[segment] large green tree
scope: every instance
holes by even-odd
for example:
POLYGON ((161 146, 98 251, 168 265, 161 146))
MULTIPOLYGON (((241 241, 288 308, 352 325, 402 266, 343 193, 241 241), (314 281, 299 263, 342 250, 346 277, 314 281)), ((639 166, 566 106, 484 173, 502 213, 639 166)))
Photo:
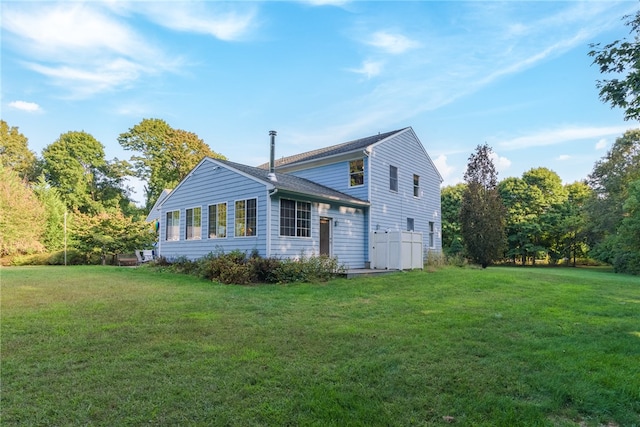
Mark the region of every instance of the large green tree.
POLYGON ((462 202, 462 198, 466 185, 461 183, 451 186, 447 186, 442 189, 441 194, 442 226, 442 246, 446 253, 453 255, 460 253, 463 248, 460 221, 460 211, 462 202))
POLYGON ((640 27, 640 10, 634 14, 623 17, 625 24, 630 28, 631 40, 627 39, 617 40, 603 46, 599 43, 590 45, 592 50, 588 54, 594 58, 593 63, 599 67, 601 74, 613 76, 608 79, 597 80, 596 85, 600 91, 600 97, 603 102, 608 103, 613 107, 621 107, 624 111, 625 120, 640 120, 640 39, 638 31, 640 27))
POLYGON ((467 254, 472 261, 485 267, 497 260, 502 258, 505 245, 505 209, 497 189, 497 173, 491 157, 492 151, 488 144, 478 145, 475 152, 470 156, 464 178, 467 185, 463 194, 460 213, 461 232, 467 254))
POLYGON ((25 181, 30 181, 34 179, 37 167, 37 161, 35 153, 28 148, 28 139, 19 131, 17 127, 10 127, 4 120, 0 120, 0 162, 4 167, 8 167, 12 169, 25 181))
POLYGON ((72 131, 62 134, 58 139, 43 150, 43 169, 47 182, 57 189, 62 199, 70 210, 77 210, 84 213, 97 213, 109 208, 122 208, 130 203, 124 183, 124 179, 127 174, 127 164, 116 159, 110 162, 105 159, 104 146, 91 135, 85 132, 72 131))
POLYGON ((43 175, 41 175, 33 188, 35 194, 45 209, 44 222, 44 230, 42 238, 42 242, 48 252, 52 252, 58 250, 63 249, 65 238, 65 217, 67 209, 57 189, 53 187, 45 180, 43 175))
POLYGON ((135 169, 135 175, 146 183, 146 204, 147 210, 151 208, 164 189, 173 188, 185 177, 192 168, 206 156, 225 159, 223 155, 213 152, 208 145, 194 133, 172 128, 168 123, 160 119, 143 119, 142 121, 119 136, 118 140, 123 148, 139 153, 130 157, 135 169))
POLYGON ((0 257, 40 252, 44 250, 41 240, 44 230, 45 210, 32 190, 14 170, 0 164, 0 257))
MULTIPOLYGON (((587 203, 589 242, 593 249, 591 254, 597 259, 616 265, 616 259, 621 259, 627 250, 632 250, 632 247, 623 248, 620 244, 621 225, 624 219, 630 216, 633 211, 625 210, 625 205, 633 194, 634 187, 630 185, 640 179, 640 129, 626 131, 623 136, 617 139, 608 154, 597 162, 587 180, 595 195, 587 203)), ((616 271, 625 271, 624 264, 619 264, 616 271)))

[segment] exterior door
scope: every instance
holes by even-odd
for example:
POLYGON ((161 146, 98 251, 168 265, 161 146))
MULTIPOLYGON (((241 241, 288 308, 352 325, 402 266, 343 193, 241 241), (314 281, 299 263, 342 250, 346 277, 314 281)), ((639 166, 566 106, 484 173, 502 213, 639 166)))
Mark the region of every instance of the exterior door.
POLYGON ((320 242, 319 249, 320 255, 324 255, 331 256, 331 224, 332 222, 330 218, 320 217, 320 242))

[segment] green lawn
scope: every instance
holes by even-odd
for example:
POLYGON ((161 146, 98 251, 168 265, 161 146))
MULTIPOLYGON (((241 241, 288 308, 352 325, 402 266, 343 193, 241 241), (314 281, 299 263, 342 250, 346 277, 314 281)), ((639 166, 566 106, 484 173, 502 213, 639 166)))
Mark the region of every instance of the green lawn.
POLYGON ((328 283, 246 287, 221 285, 145 268, 91 267, 14 267, 1 269, 1 425, 230 425, 407 426, 411 425, 562 426, 640 426, 640 278, 585 269, 515 268, 464 269, 447 268, 432 272, 409 272, 371 278, 334 280, 328 283))

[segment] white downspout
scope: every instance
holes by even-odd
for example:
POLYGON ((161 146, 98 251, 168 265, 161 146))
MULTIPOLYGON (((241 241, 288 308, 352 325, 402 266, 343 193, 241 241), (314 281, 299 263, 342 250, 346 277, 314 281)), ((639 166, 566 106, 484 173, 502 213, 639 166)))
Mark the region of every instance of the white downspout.
POLYGON ((267 191, 268 206, 267 207, 267 224, 266 247, 266 258, 270 258, 272 255, 272 249, 271 245, 272 245, 271 233, 272 227, 271 221, 272 215, 271 216, 272 202, 272 198, 278 191, 277 187, 271 191, 267 191))

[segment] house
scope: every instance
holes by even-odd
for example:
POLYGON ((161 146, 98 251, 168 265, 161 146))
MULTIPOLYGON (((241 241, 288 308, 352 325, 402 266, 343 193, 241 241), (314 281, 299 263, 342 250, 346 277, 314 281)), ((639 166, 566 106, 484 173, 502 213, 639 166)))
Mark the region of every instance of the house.
POLYGON ((271 159, 270 164, 254 167, 219 159, 205 158, 159 203, 159 239, 157 249, 159 255, 171 259, 183 256, 194 260, 220 249, 226 252, 236 249, 248 252, 255 250, 263 257, 295 257, 301 254, 326 254, 335 257, 349 268, 362 268, 369 264, 372 253, 371 236, 373 232, 407 230, 422 233, 425 251, 441 251, 440 185, 442 178, 412 128, 407 128, 376 135, 276 160, 274 155, 275 131, 271 132, 271 159))

